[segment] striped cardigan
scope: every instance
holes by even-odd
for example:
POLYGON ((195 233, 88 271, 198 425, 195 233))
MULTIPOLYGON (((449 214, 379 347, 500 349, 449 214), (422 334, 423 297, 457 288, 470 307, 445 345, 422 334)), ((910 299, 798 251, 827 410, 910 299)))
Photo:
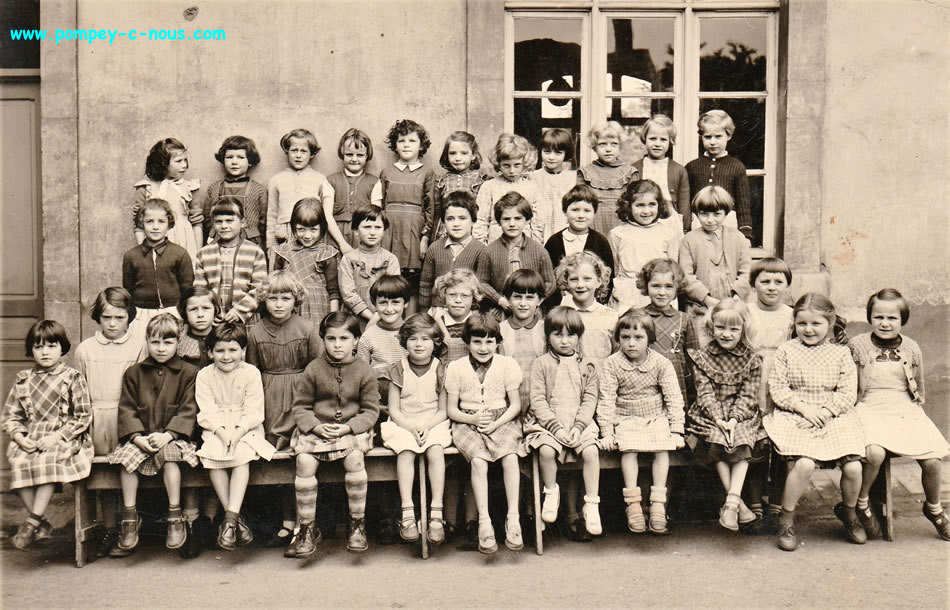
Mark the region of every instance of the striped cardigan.
MULTIPOLYGON (((263 242, 261 236, 265 235, 268 201, 268 194, 265 186, 252 179, 248 179, 243 198, 243 205, 246 236, 256 242, 263 242)), ((202 207, 204 222, 204 236, 210 236, 213 228, 213 219, 211 215, 211 208, 216 201, 223 196, 225 181, 220 180, 210 184, 207 189, 205 197, 202 203, 202 207)))
MULTIPOLYGON (((236 248, 233 263, 232 298, 232 310, 237 312, 246 323, 258 308, 258 293, 267 275, 267 267, 264 253, 259 246, 248 240, 241 240, 236 248)), ((193 285, 209 287, 217 296, 221 283, 221 266, 220 249, 218 243, 204 245, 198 252, 194 281, 193 285)))
POLYGON ((444 305, 439 295, 433 293, 433 286, 438 277, 457 268, 468 268, 477 274, 486 246, 479 240, 472 238, 459 254, 453 260, 451 248, 446 247, 448 237, 443 237, 430 245, 425 254, 420 282, 418 299, 420 312, 431 306, 440 306, 444 305))

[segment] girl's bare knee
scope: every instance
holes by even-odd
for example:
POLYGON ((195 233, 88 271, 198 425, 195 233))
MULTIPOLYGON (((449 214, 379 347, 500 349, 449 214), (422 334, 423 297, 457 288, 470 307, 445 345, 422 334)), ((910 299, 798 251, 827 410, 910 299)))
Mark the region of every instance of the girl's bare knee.
POLYGON ((886 451, 879 445, 872 445, 874 444, 866 446, 866 458, 870 464, 877 466, 882 464, 886 456, 886 451))
POLYGON ((298 454, 296 460, 296 477, 309 477, 315 475, 317 468, 317 460, 311 454, 298 454))
POLYGON ((809 458, 800 458, 795 461, 794 466, 794 470, 795 470, 802 474, 811 474, 814 470, 816 466, 815 462, 809 458))
POLYGON ((363 452, 359 450, 355 450, 344 458, 343 462, 344 472, 358 472, 365 469, 364 458, 363 452))

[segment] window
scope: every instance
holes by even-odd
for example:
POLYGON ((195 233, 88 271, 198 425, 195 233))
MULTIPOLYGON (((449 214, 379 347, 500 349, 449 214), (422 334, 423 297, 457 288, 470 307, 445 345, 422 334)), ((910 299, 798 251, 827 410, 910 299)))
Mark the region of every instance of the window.
POLYGON ((545 129, 564 127, 574 132, 579 164, 591 162, 593 153, 585 144, 587 130, 598 121, 615 120, 626 127, 631 136, 630 161, 638 159, 644 152, 636 131, 652 114, 664 113, 674 120, 678 133, 676 145, 671 148, 671 157, 683 165, 703 152, 695 124, 700 114, 715 107, 727 111, 737 125, 727 150, 746 165, 751 186, 755 255, 760 256, 774 252, 777 226, 776 175, 778 80, 778 0, 592 0, 569 2, 508 0, 506 6, 506 128, 537 142, 545 129))

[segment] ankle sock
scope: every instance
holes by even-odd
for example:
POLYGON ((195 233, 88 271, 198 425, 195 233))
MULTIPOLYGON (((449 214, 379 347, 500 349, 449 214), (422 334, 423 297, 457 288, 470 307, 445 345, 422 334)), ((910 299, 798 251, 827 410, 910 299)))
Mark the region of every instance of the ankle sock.
POLYGON ((775 515, 780 515, 782 511, 781 505, 777 504, 773 504, 769 503, 767 507, 767 513, 775 515))
POLYGON ((747 506, 755 515, 757 519, 761 519, 763 516, 763 507, 761 503, 754 503, 747 506))
POLYGON ((928 511, 932 515, 937 516, 942 514, 943 510, 941 503, 932 504, 928 502, 925 502, 925 505, 928 511))
POLYGON ((443 519, 443 506, 439 505, 435 505, 433 504, 430 508, 430 520, 437 519, 443 519))
POLYGON ((795 510, 788 510, 782 507, 779 518, 779 524, 783 526, 787 526, 789 527, 794 525, 795 510))
POLYGON ((857 499, 856 508, 863 511, 869 508, 869 497, 865 496, 866 497, 858 497, 857 499))
POLYGON ((415 515, 414 512, 414 506, 411 504, 407 506, 402 506, 402 520, 413 520, 415 515))
POLYGON ((32 512, 29 512, 26 521, 32 523, 37 526, 39 526, 43 520, 43 515, 38 515, 32 512))

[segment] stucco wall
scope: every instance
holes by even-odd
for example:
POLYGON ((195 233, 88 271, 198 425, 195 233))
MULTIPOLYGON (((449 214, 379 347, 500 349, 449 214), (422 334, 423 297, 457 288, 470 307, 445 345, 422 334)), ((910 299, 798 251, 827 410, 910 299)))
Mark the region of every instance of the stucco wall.
MULTIPOLYGON (((198 3, 197 19, 185 21, 182 3, 138 3, 79 0, 78 28, 108 24, 118 29, 172 28, 213 28, 227 31, 226 42, 119 40, 112 46, 78 44, 80 266, 81 298, 87 305, 102 287, 119 283, 121 253, 133 245, 129 212, 133 184, 142 178, 148 147, 163 137, 174 136, 187 144, 191 161, 189 176, 208 184, 222 174, 212 155, 226 135, 239 133, 255 139, 264 160, 251 176, 262 183, 286 165, 278 139, 291 128, 306 127, 315 133, 323 149, 313 166, 326 174, 338 170, 337 145, 339 137, 351 125, 366 130, 374 141, 376 157, 369 167, 375 172, 392 158, 383 141, 390 125, 398 118, 414 118, 428 129, 433 143, 426 160, 435 165, 448 132, 466 127, 466 3, 462 0, 342 2, 241 2, 210 0, 198 3)), ((83 335, 91 333, 91 321, 83 320, 83 335)))
POLYGON ((950 268, 947 264, 950 235, 950 130, 947 101, 950 97, 950 54, 947 49, 950 15, 946 2, 889 1, 865 2, 826 2, 826 98, 823 121, 821 242, 824 262, 830 272, 832 298, 843 306, 863 304, 869 294, 884 286, 896 286, 916 303, 950 304, 950 268))

